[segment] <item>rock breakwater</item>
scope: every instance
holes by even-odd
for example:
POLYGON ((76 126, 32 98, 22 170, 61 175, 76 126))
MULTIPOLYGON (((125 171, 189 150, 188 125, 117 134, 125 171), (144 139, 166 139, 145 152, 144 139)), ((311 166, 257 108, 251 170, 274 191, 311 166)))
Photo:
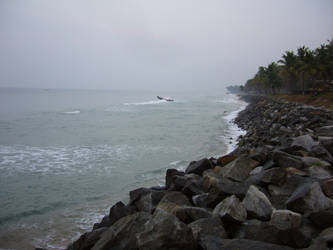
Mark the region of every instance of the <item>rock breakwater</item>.
POLYGON ((165 187, 140 188, 129 192, 129 204, 119 202, 112 206, 109 214, 105 216, 101 222, 94 225, 92 231, 85 233, 67 248, 76 250, 133 249, 253 249, 328 249, 333 247, 333 155, 333 112, 316 108, 273 100, 263 97, 251 97, 250 103, 246 109, 239 114, 235 121, 240 127, 246 130, 247 134, 241 137, 237 148, 230 154, 217 158, 203 159, 191 163, 184 172, 174 169, 167 169, 165 187))

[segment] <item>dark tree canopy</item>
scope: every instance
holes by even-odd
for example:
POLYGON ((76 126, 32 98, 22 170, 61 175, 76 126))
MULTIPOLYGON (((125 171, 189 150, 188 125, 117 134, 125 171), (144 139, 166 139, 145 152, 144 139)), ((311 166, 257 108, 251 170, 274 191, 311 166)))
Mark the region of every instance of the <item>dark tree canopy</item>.
POLYGON ((289 93, 303 93, 311 91, 318 91, 333 90, 333 39, 313 50, 312 50, 305 46, 299 47, 296 52, 292 51, 286 51, 278 62, 273 62, 266 67, 260 66, 255 76, 247 81, 244 87, 244 90, 250 92, 270 94, 276 94, 282 90, 289 93))

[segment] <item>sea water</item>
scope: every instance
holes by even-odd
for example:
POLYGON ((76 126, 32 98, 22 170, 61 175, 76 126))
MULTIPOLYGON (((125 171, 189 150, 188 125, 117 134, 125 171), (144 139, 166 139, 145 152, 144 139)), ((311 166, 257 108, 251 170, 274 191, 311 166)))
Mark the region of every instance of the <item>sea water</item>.
POLYGON ((184 170, 191 161, 206 157, 215 157, 230 152, 235 145, 235 140, 241 132, 231 121, 246 104, 233 95, 224 93, 207 94, 199 93, 161 93, 137 91, 86 90, 27 89, 1 88, 0 93, 0 248, 9 249, 32 249, 37 246, 52 249, 64 248, 83 232, 92 229, 92 225, 100 220, 114 203, 120 200, 126 202, 129 191, 142 186, 148 187, 164 184, 165 171, 169 168, 184 170), (157 99, 156 95, 171 96, 176 101, 170 102, 157 99))

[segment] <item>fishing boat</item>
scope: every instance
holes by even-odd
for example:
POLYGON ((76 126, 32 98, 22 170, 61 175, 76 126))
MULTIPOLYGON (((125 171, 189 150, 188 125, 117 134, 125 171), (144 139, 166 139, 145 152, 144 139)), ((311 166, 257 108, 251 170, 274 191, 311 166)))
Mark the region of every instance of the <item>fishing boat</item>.
POLYGON ((160 100, 164 100, 169 102, 173 102, 175 100, 169 97, 164 97, 158 96, 156 97, 160 100))

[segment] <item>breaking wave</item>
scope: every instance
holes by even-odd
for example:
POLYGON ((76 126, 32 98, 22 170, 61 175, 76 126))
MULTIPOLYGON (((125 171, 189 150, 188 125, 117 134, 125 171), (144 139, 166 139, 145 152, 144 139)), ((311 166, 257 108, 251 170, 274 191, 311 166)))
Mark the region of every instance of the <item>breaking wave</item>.
POLYGON ((73 111, 66 111, 61 113, 71 115, 79 114, 82 112, 79 110, 75 110, 73 111))
POLYGON ((160 104, 169 103, 165 100, 156 100, 152 101, 141 102, 133 103, 124 103, 124 105, 132 105, 136 106, 143 105, 153 105, 160 104))

